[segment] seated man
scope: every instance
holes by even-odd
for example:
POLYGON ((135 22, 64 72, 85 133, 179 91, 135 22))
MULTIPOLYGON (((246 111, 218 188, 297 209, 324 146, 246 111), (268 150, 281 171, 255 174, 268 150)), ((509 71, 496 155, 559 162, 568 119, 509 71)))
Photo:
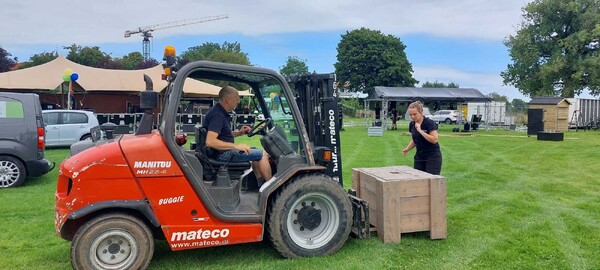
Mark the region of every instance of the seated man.
POLYGON ((239 154, 233 161, 235 162, 252 161, 252 167, 257 179, 259 187, 270 179, 272 175, 271 169, 267 154, 263 150, 251 148, 246 144, 234 144, 234 137, 242 135, 247 133, 251 130, 249 126, 243 126, 238 130, 232 131, 229 116, 229 112, 235 109, 240 101, 239 93, 234 87, 226 86, 221 89, 219 93, 219 102, 206 113, 203 127, 207 129, 206 146, 217 150, 214 158, 223 161, 229 161, 234 155, 239 154))

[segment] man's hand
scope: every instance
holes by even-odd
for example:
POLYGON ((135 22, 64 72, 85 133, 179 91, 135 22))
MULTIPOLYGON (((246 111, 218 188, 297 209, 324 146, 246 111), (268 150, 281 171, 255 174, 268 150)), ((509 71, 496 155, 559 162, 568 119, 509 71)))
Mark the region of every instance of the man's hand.
POLYGON ((252 129, 249 126, 245 125, 244 125, 240 128, 239 132, 240 130, 241 134, 246 134, 252 129))
POLYGON ((236 144, 234 145, 235 149, 245 152, 247 154, 249 154, 251 150, 251 148, 246 144, 236 144))

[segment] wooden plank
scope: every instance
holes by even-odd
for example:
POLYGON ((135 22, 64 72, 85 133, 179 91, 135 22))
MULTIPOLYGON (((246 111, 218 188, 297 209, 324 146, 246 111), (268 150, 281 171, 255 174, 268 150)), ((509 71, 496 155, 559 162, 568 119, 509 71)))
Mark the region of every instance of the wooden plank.
POLYGON ((430 213, 422 214, 406 215, 402 216, 401 231, 403 233, 415 232, 422 231, 428 231, 430 227, 430 213))
POLYGON ((356 192, 356 196, 359 198, 361 198, 360 193, 360 178, 361 174, 360 170, 354 169, 352 169, 352 173, 351 177, 352 181, 352 190, 353 188, 356 192))
POLYGON ((397 192, 397 196, 402 197, 411 197, 424 196, 428 196, 430 195, 429 180, 427 179, 423 179, 421 180, 415 180, 411 181, 403 182, 397 192))
POLYGON ((381 239, 384 243, 396 243, 400 242, 402 230, 401 232, 400 226, 402 222, 402 218, 401 213, 397 211, 400 207, 400 198, 394 195, 397 194, 396 190, 399 183, 397 182, 388 182, 381 185, 381 207, 382 210, 380 214, 381 214, 383 221, 383 232, 381 239))
POLYGON ((430 180, 431 193, 430 200, 431 209, 430 210, 430 221, 431 225, 430 232, 430 239, 445 239, 447 236, 447 230, 446 207, 447 187, 447 183, 445 177, 438 177, 440 178, 430 180))
POLYGON ((376 197, 374 201, 376 205, 378 205, 381 210, 377 214, 375 227, 379 228, 378 229, 378 238, 385 243, 392 241, 388 238, 392 237, 393 232, 389 231, 394 227, 392 222, 386 211, 388 210, 387 207, 389 202, 385 201, 391 199, 384 195, 387 193, 383 189, 387 187, 381 182, 378 182, 376 192, 379 196, 376 197))
POLYGON ((369 191, 373 192, 376 191, 376 186, 379 185, 377 178, 373 176, 366 174, 362 174, 360 177, 360 181, 361 195, 363 191, 369 191))
POLYGON ((430 200, 429 196, 420 196, 418 197, 411 197, 399 198, 399 206, 395 212, 398 212, 399 215, 427 214, 430 212, 430 200))
MULTIPOLYGON (((372 205, 374 204, 369 203, 369 223, 373 226, 377 228, 380 228, 379 224, 381 224, 382 223, 378 223, 378 219, 381 215, 382 216, 379 211, 371 206, 372 205)), ((382 228, 381 228, 382 230, 384 229, 382 228)))
POLYGON ((361 168, 360 171, 365 174, 376 177, 382 181, 386 182, 395 181, 408 181, 422 179, 428 179, 431 175, 427 173, 419 171, 407 166, 391 166, 393 167, 371 168, 361 168))

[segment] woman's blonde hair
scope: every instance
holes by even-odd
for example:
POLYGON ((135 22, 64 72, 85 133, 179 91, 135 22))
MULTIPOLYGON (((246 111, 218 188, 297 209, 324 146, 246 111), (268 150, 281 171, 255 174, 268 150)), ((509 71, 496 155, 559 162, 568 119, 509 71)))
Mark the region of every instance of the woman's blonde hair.
POLYGON ((421 114, 423 114, 423 105, 420 101, 417 101, 410 103, 408 107, 408 109, 415 108, 413 109, 417 109, 417 111, 421 114))

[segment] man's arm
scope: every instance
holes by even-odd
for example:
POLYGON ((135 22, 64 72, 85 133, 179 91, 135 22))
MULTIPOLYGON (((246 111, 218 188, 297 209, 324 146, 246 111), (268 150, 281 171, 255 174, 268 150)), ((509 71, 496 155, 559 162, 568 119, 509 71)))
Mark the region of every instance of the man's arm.
POLYGON ((244 144, 236 144, 223 141, 218 139, 218 133, 217 133, 213 131, 208 131, 207 134, 206 142, 206 146, 217 150, 229 150, 236 149, 248 153, 250 152, 250 148, 248 145, 244 144))
POLYGON ((232 131, 232 135, 235 137, 243 135, 248 133, 251 129, 249 126, 245 125, 241 127, 240 130, 238 130, 232 131))

